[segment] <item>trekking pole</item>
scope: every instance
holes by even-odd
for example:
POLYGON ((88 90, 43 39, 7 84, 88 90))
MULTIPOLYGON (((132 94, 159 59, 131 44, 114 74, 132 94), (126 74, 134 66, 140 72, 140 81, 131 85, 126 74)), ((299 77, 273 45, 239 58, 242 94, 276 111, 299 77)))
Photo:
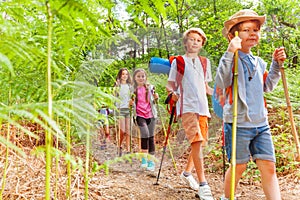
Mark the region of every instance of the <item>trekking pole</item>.
POLYGON ((120 131, 121 127, 119 119, 120 121, 120 109, 119 107, 118 114, 118 120, 117 118, 118 122, 117 121, 118 125, 117 127, 118 127, 116 134, 117 136, 116 135, 117 147, 117 156, 120 156, 121 154, 121 146, 120 142, 121 138, 120 133, 121 135, 121 129, 120 131))
MULTIPOLYGON (((167 133, 164 144, 162 158, 161 157, 160 167, 158 172, 157 179, 156 183, 153 185, 158 185, 158 183, 159 179, 162 166, 163 160, 166 150, 166 148, 168 141, 169 136, 171 131, 171 127, 175 111, 176 107, 177 106, 171 105, 171 112, 168 128, 167 133)), ((171 98, 172 96, 172 94, 170 94, 168 98, 171 98)))
POLYGON ((129 143, 130 147, 130 153, 132 153, 132 107, 131 105, 129 109, 130 115, 130 145, 129 143))
POLYGON ((117 114, 115 110, 114 114, 114 118, 113 116, 114 120, 114 125, 116 133, 115 137, 117 146, 117 156, 118 154, 118 145, 119 147, 118 142, 118 123, 116 115, 117 114))
MULTIPOLYGON (((234 98, 233 99, 233 113, 232 132, 232 142, 231 147, 232 145, 231 156, 231 176, 230 195, 230 200, 233 200, 234 198, 235 188, 236 160, 236 142, 237 122, 237 110, 238 90, 238 50, 236 50, 234 58, 234 66, 233 93, 234 98)), ((236 30, 235 34, 236 38, 238 36, 238 32, 236 30)))
MULTIPOLYGON (((158 100, 156 100, 158 114, 162 124, 164 135, 166 138, 167 136, 167 134, 164 123, 163 122, 162 116, 159 108, 158 100)), ((170 153, 173 164, 176 171, 177 173, 177 168, 175 160, 172 152, 172 148, 169 142, 168 141, 168 146, 170 153)))
POLYGON ((287 83, 284 70, 283 62, 279 62, 280 69, 282 81, 283 84, 286 101, 288 111, 289 115, 289 117, 291 125, 292 132, 296 145, 297 154, 296 157, 296 161, 300 161, 300 147, 298 135, 294 121, 293 112, 292 113, 292 108, 289 96, 287 83))
POLYGON ((226 165, 225 160, 225 142, 224 127, 224 122, 222 125, 222 148, 223 162, 223 182, 225 179, 225 163, 226 165))
MULTIPOLYGON (((132 153, 132 107, 134 106, 130 105, 129 107, 130 117, 130 153, 132 153)), ((134 101, 135 96, 133 93, 131 96, 132 101, 133 99, 134 101)))

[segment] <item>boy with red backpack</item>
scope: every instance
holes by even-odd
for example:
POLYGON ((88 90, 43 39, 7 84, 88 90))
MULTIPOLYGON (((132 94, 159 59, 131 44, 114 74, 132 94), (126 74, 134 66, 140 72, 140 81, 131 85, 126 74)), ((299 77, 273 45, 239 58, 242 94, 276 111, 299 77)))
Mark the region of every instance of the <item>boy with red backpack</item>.
POLYGON ((185 133, 191 145, 191 150, 185 170, 180 177, 194 189, 198 191, 199 198, 202 200, 213 200, 210 188, 204 174, 204 164, 202 152, 202 147, 207 140, 208 126, 208 119, 210 116, 208 105, 208 100, 206 94, 212 94, 212 89, 208 86, 208 82, 212 80, 210 62, 207 58, 199 57, 198 55, 207 38, 204 32, 199 28, 190 28, 183 35, 183 43, 185 50, 185 54, 182 56, 177 56, 172 62, 168 79, 168 83, 166 87, 168 92, 172 94, 172 100, 177 101, 176 108, 177 114, 181 119, 185 133), (195 167, 199 183, 195 180, 191 173, 193 167, 195 167))

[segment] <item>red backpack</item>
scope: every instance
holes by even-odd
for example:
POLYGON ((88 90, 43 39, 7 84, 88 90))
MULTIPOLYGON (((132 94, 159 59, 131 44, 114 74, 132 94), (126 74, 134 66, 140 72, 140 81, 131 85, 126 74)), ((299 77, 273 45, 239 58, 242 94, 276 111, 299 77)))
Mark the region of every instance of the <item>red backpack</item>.
MULTIPOLYGON (((179 86, 180 92, 180 100, 181 104, 180 111, 180 117, 182 114, 183 106, 183 96, 182 79, 184 75, 185 67, 185 65, 184 58, 181 56, 171 56, 169 59, 171 65, 173 61, 175 59, 176 59, 177 65, 177 70, 176 81, 178 88, 179 86)), ((207 65, 207 58, 205 57, 199 56, 200 61, 203 68, 204 75, 204 79, 206 77, 207 65)), ((170 108, 169 111, 170 112, 171 112, 170 108)))

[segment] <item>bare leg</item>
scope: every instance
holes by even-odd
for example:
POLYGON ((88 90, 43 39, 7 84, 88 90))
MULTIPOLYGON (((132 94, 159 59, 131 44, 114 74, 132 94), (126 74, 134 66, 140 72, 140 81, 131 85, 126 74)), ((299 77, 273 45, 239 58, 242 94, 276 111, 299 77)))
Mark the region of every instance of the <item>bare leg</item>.
POLYGON ((263 190, 266 196, 266 199, 269 200, 281 200, 280 190, 278 181, 276 173, 276 167, 274 162, 263 160, 256 160, 256 163, 261 174, 261 179, 263 190))
POLYGON ((120 117, 119 122, 119 132, 120 134, 119 147, 121 147, 125 136, 124 134, 125 132, 125 121, 123 117, 120 117))
POLYGON ((190 154, 193 159, 193 161, 196 171, 199 182, 207 182, 205 177, 204 172, 203 158, 202 153, 201 142, 195 142, 191 144, 192 149, 190 154))
MULTIPOLYGON (((228 198, 230 197, 230 193, 231 179, 231 165, 227 170, 225 175, 225 179, 224 184, 225 184, 224 189, 225 193, 225 197, 228 198)), ((236 165, 236 169, 235 186, 235 190, 236 192, 236 188, 239 181, 242 176, 243 173, 246 169, 247 164, 238 164, 236 165)))
POLYGON ((192 152, 190 152, 187 163, 185 170, 185 172, 191 173, 191 172, 194 167, 193 159, 191 153, 192 152))

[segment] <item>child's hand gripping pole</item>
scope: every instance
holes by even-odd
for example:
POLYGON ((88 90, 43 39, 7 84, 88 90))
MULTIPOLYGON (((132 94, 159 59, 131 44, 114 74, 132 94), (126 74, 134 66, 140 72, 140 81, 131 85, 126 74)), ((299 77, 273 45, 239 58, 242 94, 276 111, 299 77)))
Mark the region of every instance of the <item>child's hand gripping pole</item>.
MULTIPOLYGON (((237 107, 238 87, 238 50, 235 51, 234 62, 234 70, 233 89, 233 98, 234 96, 233 103, 233 114, 232 133, 232 142, 231 147, 232 145, 231 156, 231 172, 230 199, 234 199, 235 188, 236 166, 236 142, 237 122, 237 107)), ((235 34, 235 37, 238 37, 238 32, 236 30, 235 34)))
POLYGON ((296 161, 300 161, 300 147, 298 135, 295 124, 293 115, 292 108, 290 100, 288 91, 288 87, 285 75, 284 68, 283 64, 284 60, 279 60, 278 63, 280 67, 281 76, 284 89, 285 96, 286 100, 287 107, 289 115, 290 123, 291 123, 292 133, 295 141, 297 153, 296 156, 296 161))

